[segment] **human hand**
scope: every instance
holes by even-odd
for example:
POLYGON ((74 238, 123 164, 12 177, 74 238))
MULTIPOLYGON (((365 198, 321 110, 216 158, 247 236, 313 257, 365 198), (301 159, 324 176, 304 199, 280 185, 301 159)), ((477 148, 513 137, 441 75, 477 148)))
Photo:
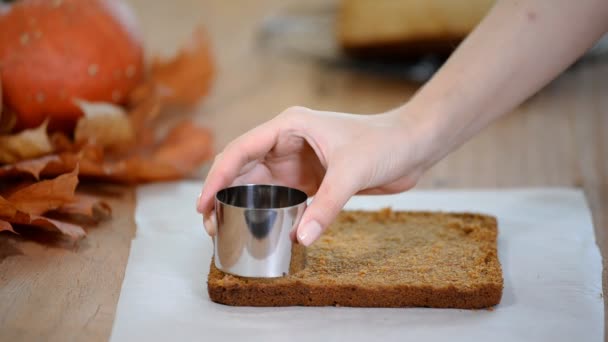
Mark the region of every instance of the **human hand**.
MULTIPOLYGON (((367 116, 317 111, 299 107, 292 108, 235 140, 216 158, 198 202, 198 210, 208 219, 213 208, 215 192, 227 186, 248 183, 272 183, 298 188, 315 197, 305 212, 297 229, 297 238, 304 246, 313 243, 337 215, 351 195, 401 192, 413 187, 423 172, 499 117, 505 114, 540 89, 592 46, 608 29, 608 2, 601 0, 586 0, 581 2, 544 0, 540 1, 517 2, 499 1, 477 27, 458 47, 438 72, 403 107, 387 113, 367 116)), ((209 234, 213 235, 212 225, 206 224, 209 234)))
POLYGON ((430 137, 422 122, 400 112, 391 112, 375 115, 359 115, 317 111, 301 107, 292 107, 271 120, 255 128, 233 141, 216 158, 209 173, 196 208, 206 217, 205 227, 210 235, 215 235, 213 225, 207 223, 213 207, 215 194, 224 187, 245 184, 277 184, 297 188, 314 197, 312 203, 305 211, 297 229, 297 241, 307 246, 313 243, 331 223, 351 196, 355 194, 376 194, 401 192, 412 188, 427 166, 430 137))

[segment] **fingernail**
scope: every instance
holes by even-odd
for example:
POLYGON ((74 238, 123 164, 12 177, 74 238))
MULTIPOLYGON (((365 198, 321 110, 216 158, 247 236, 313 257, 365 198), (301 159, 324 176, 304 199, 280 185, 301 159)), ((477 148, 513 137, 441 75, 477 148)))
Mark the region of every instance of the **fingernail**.
POLYGON ((197 211, 200 212, 201 201, 202 193, 199 193, 197 197, 196 206, 197 211))
POLYGON ((307 223, 300 229, 298 231, 298 239, 303 245, 308 246, 318 239, 322 232, 322 228, 318 222, 314 220, 312 220, 307 223))
POLYGON ((216 230, 216 226, 214 216, 212 213, 208 218, 205 218, 203 223, 204 225, 204 227, 208 235, 213 236, 215 235, 216 230))

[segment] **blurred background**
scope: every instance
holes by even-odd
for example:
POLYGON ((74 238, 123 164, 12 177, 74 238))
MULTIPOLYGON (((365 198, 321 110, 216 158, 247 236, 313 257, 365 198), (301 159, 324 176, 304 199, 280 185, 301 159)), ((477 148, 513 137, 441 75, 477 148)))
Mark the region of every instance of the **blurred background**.
MULTIPOLYGON (((346 53, 341 47, 340 19, 345 20, 344 8, 349 6, 366 8, 357 18, 371 33, 378 32, 377 40, 382 41, 382 32, 377 26, 388 25, 386 17, 377 17, 383 5, 392 4, 388 10, 413 18, 418 26, 433 19, 437 24, 464 21, 461 27, 471 27, 479 15, 491 5, 492 1, 473 1, 467 6, 461 2, 433 1, 443 16, 433 17, 426 6, 410 7, 415 1, 387 1, 350 1, 328 0, 302 1, 223 1, 179 0, 168 2, 129 0, 138 14, 149 50, 170 54, 196 25, 203 25, 209 34, 218 69, 211 93, 202 103, 196 120, 212 128, 216 135, 216 145, 219 149, 239 134, 272 117, 290 105, 303 105, 319 109, 363 113, 377 113, 399 105, 406 101, 440 64, 446 55, 446 50, 419 47, 416 54, 397 59, 381 54, 391 49, 375 49, 373 35, 367 43, 362 39, 361 49, 375 52, 363 57, 346 53)), ((600 99, 607 88, 608 65, 605 57, 606 43, 602 43, 558 79, 511 114, 489 128, 432 169, 419 185, 425 187, 470 186, 582 185, 583 173, 597 172, 578 164, 582 160, 598 163, 593 145, 589 143, 588 129, 605 125, 605 100, 600 99)), ((401 43, 407 51, 408 41, 404 39, 401 43)), ((352 31, 361 30, 355 23, 351 27, 352 31)), ((455 41, 448 41, 448 47, 455 47, 455 41)))

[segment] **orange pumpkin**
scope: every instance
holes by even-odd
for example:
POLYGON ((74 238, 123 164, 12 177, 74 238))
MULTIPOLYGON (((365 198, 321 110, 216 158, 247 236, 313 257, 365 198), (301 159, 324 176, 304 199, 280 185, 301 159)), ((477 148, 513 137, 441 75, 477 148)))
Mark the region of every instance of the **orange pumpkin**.
POLYGON ((122 103, 143 76, 143 51, 138 29, 130 7, 121 0, 21 0, 8 4, 0 5, 0 75, 3 81, 4 103, 17 113, 19 128, 36 127, 50 116, 50 127, 70 129, 83 113, 74 105, 74 99, 122 103))

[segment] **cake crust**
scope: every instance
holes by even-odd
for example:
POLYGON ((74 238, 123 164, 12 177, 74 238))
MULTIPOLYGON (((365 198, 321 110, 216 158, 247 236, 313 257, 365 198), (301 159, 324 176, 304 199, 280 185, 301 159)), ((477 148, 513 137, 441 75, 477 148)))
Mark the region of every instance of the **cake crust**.
POLYGON ((493 216, 465 213, 415 212, 395 211, 386 209, 379 211, 343 211, 318 242, 308 249, 296 244, 293 253, 293 263, 298 265, 298 271, 286 277, 272 279, 244 278, 223 273, 211 263, 207 284, 209 296, 213 302, 236 306, 338 306, 361 307, 417 307, 479 309, 495 306, 501 302, 503 288, 502 270, 497 255, 497 221, 493 216))

